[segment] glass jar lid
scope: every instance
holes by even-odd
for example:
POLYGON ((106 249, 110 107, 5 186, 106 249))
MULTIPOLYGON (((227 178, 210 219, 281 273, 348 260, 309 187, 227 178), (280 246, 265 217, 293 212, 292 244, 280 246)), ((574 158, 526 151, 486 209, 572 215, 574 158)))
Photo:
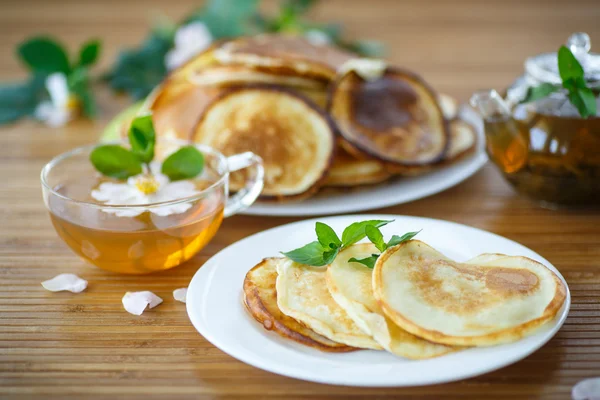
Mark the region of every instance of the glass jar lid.
MULTIPOLYGON (((600 86, 600 54, 590 53, 591 45, 590 37, 587 33, 579 32, 571 35, 567 41, 566 45, 581 64, 585 74, 585 79, 589 87, 596 87, 600 86)), ((558 67, 557 52, 546 53, 528 58, 525 62, 525 68, 528 78, 537 84, 542 83, 549 83, 561 85, 562 81, 559 74, 558 67)))

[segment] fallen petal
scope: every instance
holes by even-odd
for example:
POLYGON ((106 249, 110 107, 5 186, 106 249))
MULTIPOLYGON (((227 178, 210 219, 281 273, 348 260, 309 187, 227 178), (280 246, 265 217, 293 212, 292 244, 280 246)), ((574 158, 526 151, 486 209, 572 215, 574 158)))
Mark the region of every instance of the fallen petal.
POLYGON ((175 289, 173 292, 173 296, 175 300, 185 303, 186 303, 187 289, 188 288, 178 288, 180 289, 175 289))
POLYGON ((49 280, 45 281, 41 283, 44 288, 48 290, 53 292, 62 291, 69 291, 73 293, 79 293, 86 289, 88 282, 78 277, 77 275, 68 273, 63 273, 65 274, 60 274, 53 278, 49 280))
POLYGON ((579 382, 573 387, 572 392, 572 400, 600 400, 600 377, 583 380, 579 382))
POLYGON ((163 300, 150 291, 142 291, 138 292, 127 292, 122 299, 122 302, 125 309, 128 312, 135 315, 141 315, 147 307, 149 308, 153 308, 163 302, 163 300))

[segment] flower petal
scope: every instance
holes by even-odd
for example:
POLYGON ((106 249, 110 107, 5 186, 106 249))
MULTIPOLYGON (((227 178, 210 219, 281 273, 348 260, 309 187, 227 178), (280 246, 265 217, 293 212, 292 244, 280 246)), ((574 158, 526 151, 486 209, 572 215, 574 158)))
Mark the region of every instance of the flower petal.
POLYGON ((187 289, 188 288, 178 288, 180 289, 175 289, 173 292, 173 296, 175 300, 185 303, 186 303, 187 289))
POLYGON ((66 75, 62 73, 53 73, 46 78, 45 85, 48 92, 50 96, 52 103, 56 109, 62 109, 66 110, 68 108, 69 92, 66 75))
POLYGON ((572 400, 600 400, 600 377, 595 377, 597 378, 592 378, 583 380, 579 382, 573 387, 572 392, 572 400))
POLYGON ((139 292, 127 292, 122 299, 122 302, 125 309, 128 312, 135 315, 141 315, 146 308, 153 308, 162 303, 163 300, 150 291, 141 291, 139 292))
POLYGON ((92 191, 91 196, 96 200, 104 202, 110 201, 115 204, 140 204, 136 201, 141 200, 142 194, 135 187, 128 184, 121 184, 106 182, 99 185, 98 189, 92 191))
POLYGON ((86 289, 88 282, 78 277, 77 275, 68 273, 63 273, 65 274, 60 274, 49 280, 45 281, 41 283, 43 287, 47 290, 54 292, 61 291, 69 291, 73 293, 79 293, 86 289))
POLYGON ((196 22, 183 26, 177 30, 174 41, 176 46, 165 55, 165 64, 169 70, 171 70, 178 67, 209 46, 213 39, 210 32, 204 23, 200 22, 196 22))

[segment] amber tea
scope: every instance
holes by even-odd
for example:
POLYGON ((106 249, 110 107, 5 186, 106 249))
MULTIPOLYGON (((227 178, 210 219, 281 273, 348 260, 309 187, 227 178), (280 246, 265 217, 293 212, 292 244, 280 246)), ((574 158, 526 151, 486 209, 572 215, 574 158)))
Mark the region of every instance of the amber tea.
MULTIPOLYGON (((183 212, 162 216, 147 210, 136 216, 118 216, 103 209, 101 204, 92 208, 81 208, 57 198, 51 199, 49 207, 52 222, 58 234, 79 256, 104 269, 125 274, 143 274, 172 268, 191 258, 213 238, 223 219, 224 191, 215 190, 189 204, 189 209, 183 212)), ((107 178, 81 179, 68 181, 55 188, 56 192, 68 198, 94 203, 94 199, 90 196, 90 192, 107 178)), ((199 192, 214 182, 204 180, 194 182, 199 192)))
POLYGON ((559 205, 582 205, 597 204, 600 197, 600 118, 596 117, 585 119, 574 116, 553 115, 552 113, 541 113, 526 105, 519 105, 513 111, 513 117, 500 115, 485 120, 485 128, 487 140, 487 151, 491 158, 500 168, 509 182, 521 192, 532 198, 559 205))

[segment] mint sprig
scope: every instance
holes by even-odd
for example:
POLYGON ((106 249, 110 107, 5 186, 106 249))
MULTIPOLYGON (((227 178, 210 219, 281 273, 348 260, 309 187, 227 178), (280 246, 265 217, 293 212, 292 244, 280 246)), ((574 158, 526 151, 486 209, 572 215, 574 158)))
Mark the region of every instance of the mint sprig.
POLYGON ((320 222, 316 223, 315 230, 318 240, 310 243, 300 248, 286 252, 281 253, 297 263, 313 266, 323 266, 331 263, 342 249, 346 248, 366 237, 366 231, 367 227, 381 227, 390 223, 392 220, 369 220, 355 223, 354 223, 345 228, 340 239, 332 228, 325 224, 320 222))
POLYGON ((587 85, 583 68, 570 49, 565 46, 561 46, 557 53, 559 74, 562 81, 562 85, 556 85, 548 83, 544 83, 535 87, 530 87, 525 97, 521 102, 525 103, 538 100, 544 98, 553 93, 565 89, 569 100, 583 118, 588 118, 597 114, 597 104, 595 94, 587 85))
MULTIPOLYGON (((406 233, 401 236, 393 235, 391 239, 386 243, 383 238, 383 235, 377 227, 372 226, 368 226, 365 230, 367 236, 371 242, 375 245, 378 250, 382 253, 389 248, 410 240, 416 236, 420 231, 406 233)), ((354 262, 362 264, 369 268, 373 269, 380 254, 372 254, 371 256, 361 259, 352 258, 347 261, 350 262, 354 262)))
MULTIPOLYGON (((151 172, 149 166, 155 155, 156 134, 154 128, 151 114, 138 116, 132 121, 128 133, 129 142, 131 149, 127 149, 119 145, 112 144, 98 146, 90 153, 90 160, 94 167, 103 175, 117 179, 124 180, 144 172, 144 165, 147 174, 151 172)), ((194 178, 202 172, 204 165, 204 158, 202 154, 195 146, 190 145, 182 147, 173 153, 162 162, 161 172, 172 181, 194 178)))

